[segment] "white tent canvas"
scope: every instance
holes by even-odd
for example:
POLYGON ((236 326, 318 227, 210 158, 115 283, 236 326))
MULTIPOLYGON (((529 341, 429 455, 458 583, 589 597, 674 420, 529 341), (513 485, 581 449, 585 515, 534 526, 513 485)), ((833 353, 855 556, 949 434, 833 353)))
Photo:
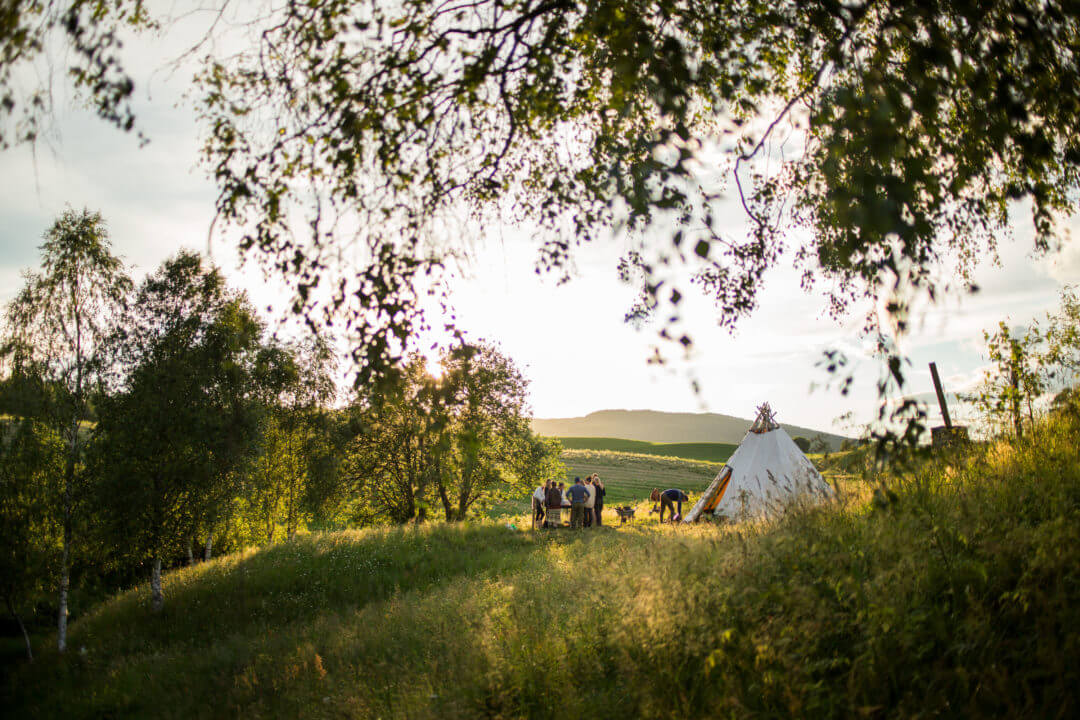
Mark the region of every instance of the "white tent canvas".
POLYGON ((833 492, 812 463, 784 430, 775 423, 767 402, 759 408, 758 418, 711 485, 686 516, 684 521, 691 522, 708 513, 733 519, 757 517, 776 513, 801 497, 829 497, 833 492))

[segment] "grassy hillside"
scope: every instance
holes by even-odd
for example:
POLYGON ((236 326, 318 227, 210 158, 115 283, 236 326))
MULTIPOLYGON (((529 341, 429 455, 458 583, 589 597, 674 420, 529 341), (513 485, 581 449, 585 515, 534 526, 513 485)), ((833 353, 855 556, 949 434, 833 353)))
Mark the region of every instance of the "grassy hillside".
POLYGON ((47 651, 6 680, 0 700, 11 717, 61 718, 134 717, 462 718, 510 717, 1072 717, 1080 710, 1080 433, 1076 427, 1044 426, 1032 442, 974 448, 970 457, 939 456, 896 477, 843 483, 836 503, 794 510, 777 522, 728 526, 660 527, 653 521, 587 531, 516 532, 499 523, 359 531, 306 537, 167 575, 165 612, 153 615, 144 588, 121 595, 73 625, 69 658, 47 651), (871 487, 888 487, 872 501, 871 487))
POLYGON ((656 443, 615 438, 595 437, 560 437, 559 440, 564 448, 579 450, 602 450, 680 458, 716 463, 725 462, 739 445, 735 443, 656 443))
MULTIPOLYGON (((541 435, 557 437, 589 437, 622 438, 653 443, 739 443, 751 426, 753 420, 714 413, 674 413, 645 410, 602 410, 578 418, 537 418, 532 421, 532 428, 541 435)), ((799 436, 810 438, 820 435, 829 443, 830 449, 837 449, 845 438, 836 434, 784 423, 782 408, 778 408, 780 412, 778 419, 783 427, 792 437, 799 436)))

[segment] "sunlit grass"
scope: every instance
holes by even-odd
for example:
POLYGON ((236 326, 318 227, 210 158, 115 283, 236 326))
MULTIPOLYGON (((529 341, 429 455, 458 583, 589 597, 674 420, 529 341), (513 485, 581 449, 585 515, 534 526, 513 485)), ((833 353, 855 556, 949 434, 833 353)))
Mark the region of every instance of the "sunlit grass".
POLYGON ((976 449, 968 456, 938 456, 899 476, 863 481, 842 478, 837 501, 796 509, 778 521, 710 526, 659 526, 644 502, 633 524, 589 530, 530 531, 527 515, 480 523, 315 534, 166 575, 166 611, 151 613, 145 586, 121 595, 74 624, 70 640, 75 652, 63 660, 48 651, 9 681, 10 710, 17 717, 610 717, 634 717, 1071 716, 1076 706, 1080 579, 1080 459, 1075 428, 1047 426, 1034 444, 976 449), (873 488, 882 483, 894 494, 872 499, 873 488))

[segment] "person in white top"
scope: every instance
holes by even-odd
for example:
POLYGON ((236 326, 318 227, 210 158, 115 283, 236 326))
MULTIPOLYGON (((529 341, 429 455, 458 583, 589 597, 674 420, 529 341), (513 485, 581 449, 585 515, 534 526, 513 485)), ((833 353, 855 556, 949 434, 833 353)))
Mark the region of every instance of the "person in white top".
POLYGON ((546 498, 546 490, 549 483, 543 483, 537 487, 532 496, 533 526, 535 528, 539 526, 542 527, 545 515, 544 510, 544 505, 546 498))
POLYGON ((590 477, 585 480, 584 486, 587 492, 587 496, 585 502, 585 518, 584 523, 585 527, 592 527, 594 519, 594 512, 596 496, 596 489, 592 484, 592 478, 590 477))

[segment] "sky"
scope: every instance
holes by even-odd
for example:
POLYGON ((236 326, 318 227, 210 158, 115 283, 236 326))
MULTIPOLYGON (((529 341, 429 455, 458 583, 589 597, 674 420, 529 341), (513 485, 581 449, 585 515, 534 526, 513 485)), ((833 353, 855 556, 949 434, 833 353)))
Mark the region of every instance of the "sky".
MULTIPOLYGON (((677 412, 716 412, 749 418, 758 404, 769 401, 782 422, 853 435, 876 416, 879 367, 860 338, 861 315, 838 323, 826 317, 824 299, 800 290, 798 273, 784 265, 769 272, 757 311, 732 334, 716 326, 714 309, 702 298, 688 297, 682 310, 695 344, 689 356, 672 346, 663 347, 670 361, 665 367, 647 363, 657 339, 657 326, 634 327, 622 321, 635 293, 616 278, 617 250, 626 240, 617 236, 582 248, 576 258, 577 274, 563 286, 533 271, 537 248, 524 227, 490 227, 476 240, 463 277, 454 283, 452 297, 459 322, 471 337, 495 340, 523 369, 531 384, 531 403, 536 417, 572 417, 603 409, 648 409, 677 412), (856 364, 856 380, 846 398, 832 387, 819 363, 826 348, 843 348, 856 364)), ((129 46, 130 66, 148 70, 136 79, 135 116, 150 142, 141 147, 136 137, 109 127, 63 96, 57 98, 61 107, 46 141, 0 153, 0 304, 9 301, 21 286, 20 271, 37 267, 42 233, 66 207, 99 210, 107 220, 114 251, 125 259, 137 279, 183 247, 209 253, 235 286, 246 289, 259 308, 277 308, 267 319, 276 324, 289 302, 280 284, 251 265, 241 268, 236 249, 226 237, 209 238, 216 194, 213 183, 198 162, 199 131, 190 102, 185 97, 191 72, 166 73, 161 66, 185 46, 181 35, 142 39, 129 46)), ((911 332, 899 341, 911 359, 909 391, 929 400, 933 393, 927 363, 934 360, 949 392, 974 388, 986 363, 981 333, 1003 319, 1020 326, 1055 309, 1062 284, 1080 282, 1080 244, 1069 240, 1060 254, 1047 258, 1031 258, 1031 228, 1019 206, 1011 238, 1000 241, 1001 267, 984 264, 974 279, 981 289, 975 296, 953 297, 921 311, 911 332)), ((746 219, 732 204, 719 217, 721 231, 733 236, 744 235, 746 219)), ((1080 236, 1080 223, 1072 219, 1071 236, 1080 236)), ((661 231, 655 241, 668 242, 661 231)))

